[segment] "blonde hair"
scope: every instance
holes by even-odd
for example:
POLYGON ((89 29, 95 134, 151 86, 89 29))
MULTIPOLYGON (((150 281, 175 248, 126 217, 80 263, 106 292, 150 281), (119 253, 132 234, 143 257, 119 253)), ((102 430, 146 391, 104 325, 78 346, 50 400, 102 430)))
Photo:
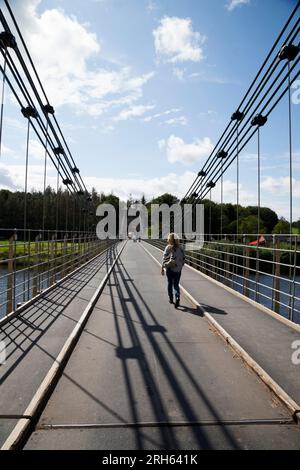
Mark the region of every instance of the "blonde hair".
POLYGON ((170 233, 168 236, 167 240, 168 244, 169 245, 174 248, 179 246, 179 239, 178 235, 174 233, 170 233))

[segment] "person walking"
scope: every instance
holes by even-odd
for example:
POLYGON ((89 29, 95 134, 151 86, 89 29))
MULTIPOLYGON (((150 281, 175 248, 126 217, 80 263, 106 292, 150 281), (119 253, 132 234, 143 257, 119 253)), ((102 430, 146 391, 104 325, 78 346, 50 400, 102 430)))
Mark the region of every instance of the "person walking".
POLYGON ((173 288, 175 292, 175 308, 179 307, 180 301, 180 292, 179 283, 183 266, 185 262, 185 255, 184 250, 180 244, 178 235, 174 233, 170 233, 167 240, 168 244, 164 250, 161 270, 161 274, 164 275, 166 269, 166 273, 168 282, 168 289, 169 301, 172 305, 174 303, 173 292, 173 288))

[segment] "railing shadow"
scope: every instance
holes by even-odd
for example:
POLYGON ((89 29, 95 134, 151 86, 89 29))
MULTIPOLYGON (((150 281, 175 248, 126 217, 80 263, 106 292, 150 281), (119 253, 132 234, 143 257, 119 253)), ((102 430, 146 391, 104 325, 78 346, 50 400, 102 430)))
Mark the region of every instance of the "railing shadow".
MULTIPOLYGON (((65 281, 36 302, 25 311, 0 328, 0 338, 6 343, 6 365, 0 366, 0 385, 4 383, 7 378, 24 359, 29 352, 37 345, 41 339, 54 324, 60 316, 64 316, 64 311, 77 295, 89 282, 103 266, 109 267, 116 254, 116 246, 112 246, 108 251, 101 254, 94 260, 77 272, 72 275, 65 281), (2 375, 1 373, 2 367, 4 370, 2 375)), ((74 323, 77 321, 66 314, 67 319, 74 323)))

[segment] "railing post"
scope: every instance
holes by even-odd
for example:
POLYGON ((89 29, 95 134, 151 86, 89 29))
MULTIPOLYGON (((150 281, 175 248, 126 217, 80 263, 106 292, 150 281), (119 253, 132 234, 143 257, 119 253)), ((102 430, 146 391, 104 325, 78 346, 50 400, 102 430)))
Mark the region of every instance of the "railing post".
POLYGON ((30 269, 31 259, 30 261, 31 255, 31 230, 28 230, 28 242, 27 240, 28 248, 28 254, 26 260, 27 265, 26 267, 27 285, 27 300, 31 299, 30 298, 31 283, 30 274, 30 269))
POLYGON ((294 257, 293 276, 291 293, 292 297, 291 298, 291 302, 290 307, 291 305, 290 313, 290 317, 291 321, 294 321, 294 317, 295 299, 295 283, 296 279, 297 261, 297 236, 296 234, 294 241, 294 257))
POLYGON ((81 253, 82 249, 81 242, 81 234, 79 231, 78 240, 78 266, 79 266, 81 262, 80 257, 81 259, 81 253))
POLYGON ((73 233, 72 240, 72 269, 75 269, 76 265, 76 235, 77 234, 73 233))
POLYGON ((56 244, 56 235, 53 235, 51 239, 50 258, 51 259, 50 266, 50 267, 49 286, 53 285, 55 281, 55 252, 57 251, 56 244))
POLYGON ((281 258, 280 243, 280 239, 277 239, 275 245, 276 249, 275 254, 275 267, 274 288, 274 305, 273 309, 276 313, 280 313, 280 264, 281 258))
POLYGON ((63 259, 62 272, 61 276, 62 278, 65 277, 65 276, 68 271, 68 267, 66 267, 67 261, 67 234, 65 234, 63 239, 63 243, 62 258, 63 259))
POLYGON ((15 248, 15 243, 17 239, 16 231, 9 239, 8 262, 8 266, 7 289, 7 314, 11 313, 15 308, 15 255, 16 257, 15 248))
MULTIPOLYGON (((227 279, 227 284, 229 287, 230 283, 230 275, 231 277, 230 268, 230 245, 231 244, 227 243, 224 246, 224 251, 226 252, 224 256, 225 256, 225 261, 224 265, 225 273, 224 272, 226 281, 227 279)), ((227 241, 227 235, 225 235, 225 240, 227 241)))
POLYGON ((246 246, 245 245, 243 249, 244 263, 244 283, 243 294, 248 297, 249 297, 249 277, 250 257, 250 247, 246 246))
POLYGON ((34 298, 36 296, 40 289, 39 276, 39 268, 38 263, 39 265, 40 251, 40 244, 41 234, 40 234, 35 237, 35 254, 34 256, 35 260, 33 272, 33 291, 32 293, 34 298))

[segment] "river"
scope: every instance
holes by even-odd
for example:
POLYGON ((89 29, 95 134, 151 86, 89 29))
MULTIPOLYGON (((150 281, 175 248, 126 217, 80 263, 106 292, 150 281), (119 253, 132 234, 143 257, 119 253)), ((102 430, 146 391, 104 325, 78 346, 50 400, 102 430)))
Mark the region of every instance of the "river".
MULTIPOLYGON (((24 290, 28 291, 28 285, 30 290, 32 290, 33 286, 32 280, 33 272, 29 270, 30 271, 26 271, 26 282, 24 285, 24 275, 25 277, 24 271, 17 272, 15 281, 16 289, 16 302, 20 303, 28 300, 26 291, 26 299, 24 296, 24 290)), ((2 266, 0 269, 0 318, 6 315, 6 306, 5 302, 7 301, 7 295, 6 291, 7 287, 7 277, 5 276, 7 273, 7 268, 2 266)), ((43 277, 44 281, 42 285, 44 289, 48 287, 48 282, 47 277, 45 274, 43 277)), ((41 283, 42 281, 42 275, 41 277, 41 283)))

